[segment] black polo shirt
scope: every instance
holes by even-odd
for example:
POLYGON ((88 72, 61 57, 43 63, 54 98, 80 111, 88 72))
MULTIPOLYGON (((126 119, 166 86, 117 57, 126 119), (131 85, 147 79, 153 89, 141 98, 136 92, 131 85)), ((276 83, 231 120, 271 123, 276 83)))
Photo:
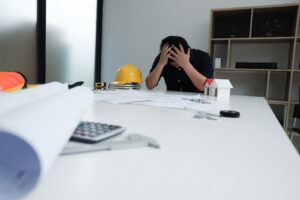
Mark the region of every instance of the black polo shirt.
MULTIPOLYGON (((194 85, 185 72, 181 67, 177 68, 172 65, 168 63, 164 68, 161 75, 162 77, 163 75, 167 88, 168 91, 180 91, 195 92, 199 92, 199 91, 194 85)), ((213 78, 213 70, 210 57, 206 52, 199 50, 195 49, 191 49, 190 54, 190 62, 198 72, 208 78, 213 78)), ((154 62, 150 71, 150 73, 154 70, 158 63, 160 58, 160 53, 156 58, 154 62)))

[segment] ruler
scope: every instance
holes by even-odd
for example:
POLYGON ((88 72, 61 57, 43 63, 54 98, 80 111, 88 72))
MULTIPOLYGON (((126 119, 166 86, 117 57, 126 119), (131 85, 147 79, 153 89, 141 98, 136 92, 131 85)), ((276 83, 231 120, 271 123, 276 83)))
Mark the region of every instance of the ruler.
POLYGON ((134 134, 128 134, 124 139, 118 140, 108 140, 96 143, 90 144, 83 143, 81 142, 69 141, 69 142, 65 147, 62 152, 61 155, 65 155, 72 154, 89 152, 96 151, 105 151, 110 150, 125 149, 143 147, 147 147, 160 148, 160 146, 158 142, 154 139, 140 134, 132 133, 134 134))

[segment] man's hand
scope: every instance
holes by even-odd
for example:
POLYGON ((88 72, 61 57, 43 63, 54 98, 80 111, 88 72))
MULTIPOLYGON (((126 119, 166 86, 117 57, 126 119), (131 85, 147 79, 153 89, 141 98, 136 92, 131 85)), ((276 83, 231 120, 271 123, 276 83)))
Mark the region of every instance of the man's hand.
POLYGON ((165 44, 162 49, 161 52, 160 58, 158 64, 159 65, 163 66, 164 67, 168 62, 168 57, 169 59, 171 55, 170 54, 171 46, 170 48, 168 44, 165 44))
POLYGON ((169 44, 165 44, 162 48, 159 61, 158 63, 152 72, 147 76, 146 81, 146 85, 148 89, 152 89, 152 88, 156 87, 161 76, 163 70, 165 66, 168 62, 168 60, 171 56, 170 52, 169 52, 171 49, 171 47, 169 47, 169 44))
POLYGON ((176 46, 172 45, 172 48, 176 51, 169 50, 169 51, 172 55, 170 57, 174 62, 170 63, 177 68, 180 67, 184 68, 190 64, 190 60, 189 62, 190 56, 190 47, 188 50, 187 54, 185 54, 184 50, 182 45, 180 43, 180 51, 176 46))

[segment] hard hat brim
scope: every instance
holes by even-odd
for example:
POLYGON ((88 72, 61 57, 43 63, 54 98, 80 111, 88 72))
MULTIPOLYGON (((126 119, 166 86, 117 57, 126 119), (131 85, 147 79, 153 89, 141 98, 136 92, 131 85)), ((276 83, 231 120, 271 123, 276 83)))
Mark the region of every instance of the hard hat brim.
MULTIPOLYGON (((113 84, 126 84, 131 82, 122 82, 118 81, 114 81, 110 83, 113 84)), ((143 81, 136 81, 133 83, 143 83, 143 81)))

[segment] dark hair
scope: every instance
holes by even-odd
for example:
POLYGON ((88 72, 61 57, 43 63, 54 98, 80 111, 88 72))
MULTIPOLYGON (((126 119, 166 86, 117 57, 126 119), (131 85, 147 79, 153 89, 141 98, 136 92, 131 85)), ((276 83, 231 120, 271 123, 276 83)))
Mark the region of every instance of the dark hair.
POLYGON ((185 39, 181 37, 177 36, 169 36, 165 38, 164 38, 161 43, 160 48, 160 52, 165 44, 169 44, 169 46, 173 45, 176 46, 179 50, 180 48, 180 44, 182 45, 185 53, 189 52, 188 51, 188 47, 189 49, 190 47, 185 39))

